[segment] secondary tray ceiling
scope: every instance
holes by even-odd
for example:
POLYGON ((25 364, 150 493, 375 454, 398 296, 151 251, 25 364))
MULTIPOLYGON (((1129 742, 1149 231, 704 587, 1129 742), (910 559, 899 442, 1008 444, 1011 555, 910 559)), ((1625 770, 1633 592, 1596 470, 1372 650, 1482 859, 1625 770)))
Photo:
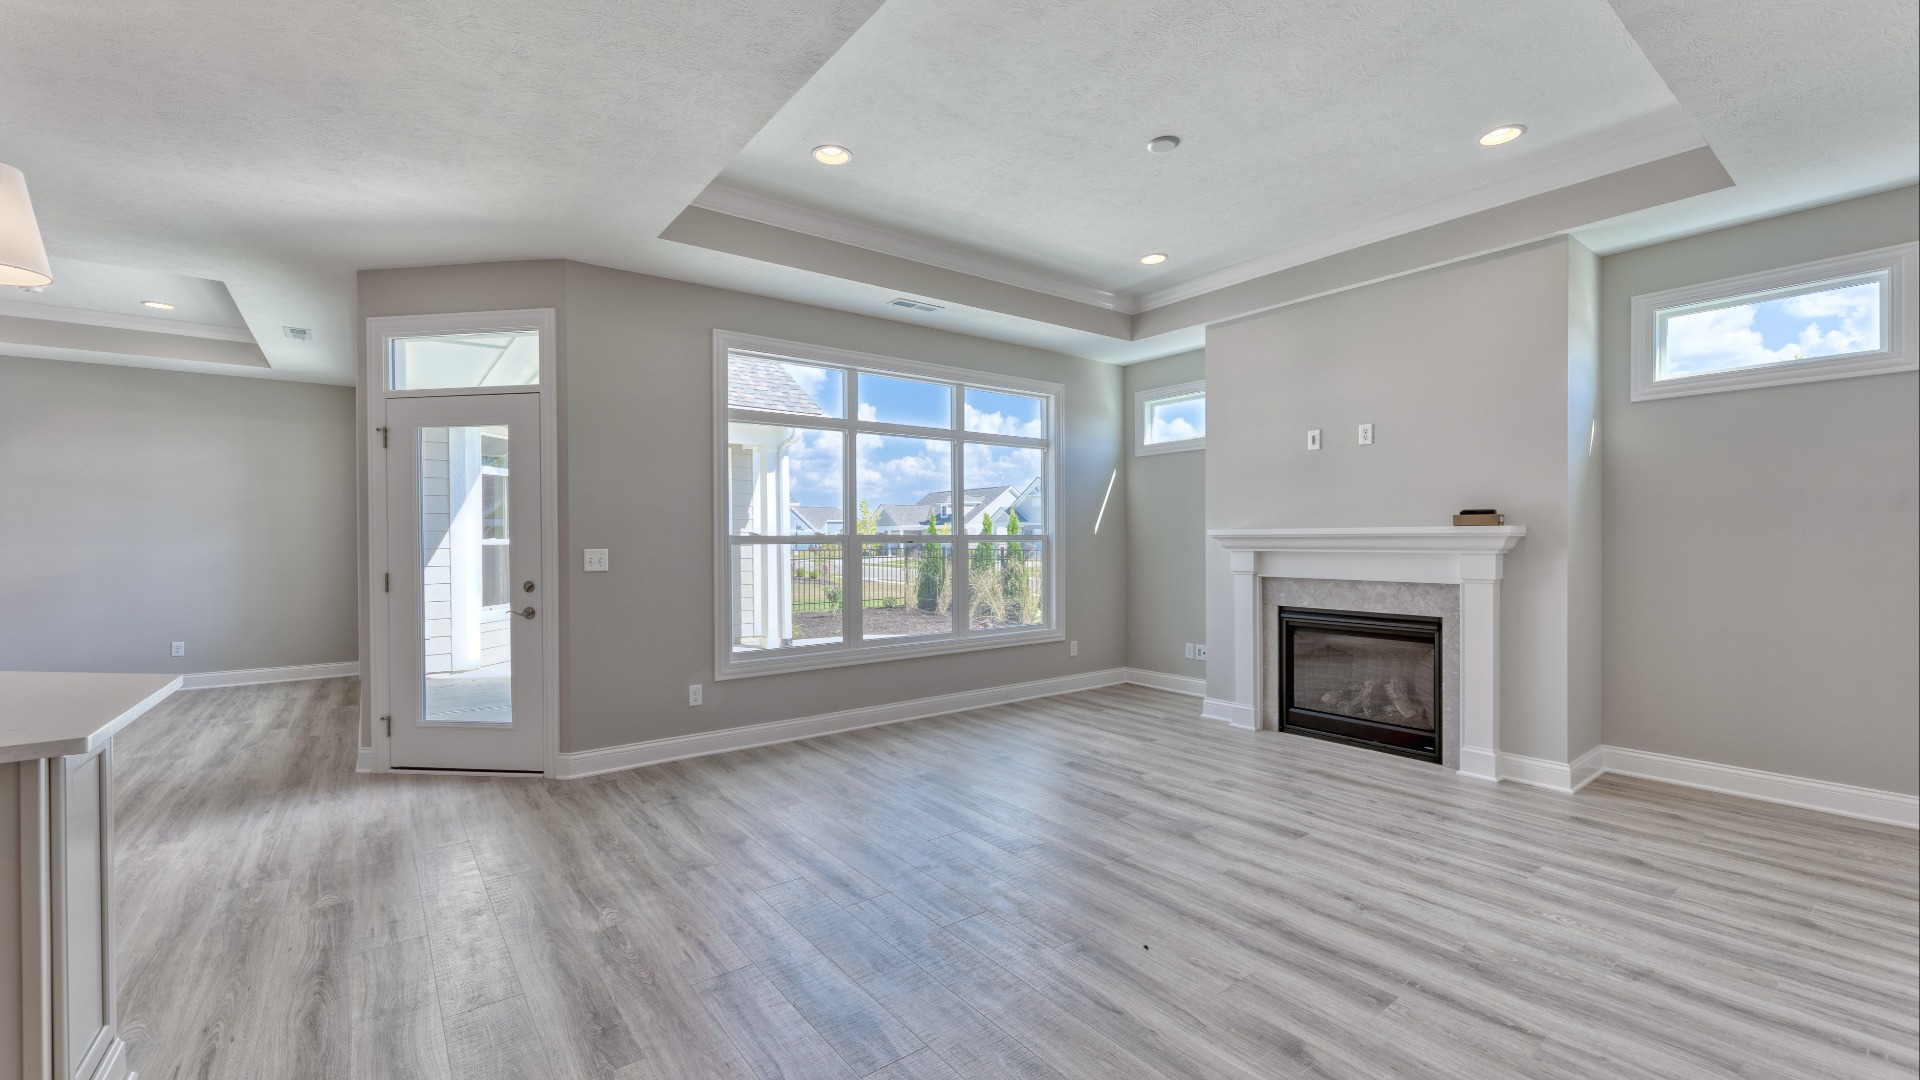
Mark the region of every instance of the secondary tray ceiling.
MULTIPOLYGON (((1067 280, 1121 293, 1153 289, 1369 223, 1390 214, 1650 135, 1661 139, 1659 157, 1701 143, 1676 101, 1604 0, 1427 0, 1421 3, 1105 0, 971 0, 890 0, 720 174, 718 185, 1057 274, 1067 280), (1497 149, 1477 145, 1478 136, 1509 121, 1529 125, 1526 137, 1497 149), (810 148, 829 141, 852 148, 854 160, 837 168, 815 163, 810 148), (1172 153, 1148 154, 1145 143, 1165 133, 1184 140, 1172 153), (1149 251, 1171 256, 1157 268, 1137 262, 1149 251)), ((1573 180, 1624 167, 1614 162, 1573 180)))

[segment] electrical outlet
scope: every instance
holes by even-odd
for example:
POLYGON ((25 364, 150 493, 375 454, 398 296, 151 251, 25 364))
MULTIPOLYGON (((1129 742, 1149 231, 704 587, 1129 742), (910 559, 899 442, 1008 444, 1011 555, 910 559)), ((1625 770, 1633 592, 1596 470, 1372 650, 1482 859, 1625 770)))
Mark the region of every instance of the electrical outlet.
POLYGON ((609 560, 608 549, 584 549, 584 572, 604 572, 609 570, 609 560))
POLYGON ((688 688, 688 702, 690 707, 697 707, 703 704, 703 684, 690 684, 688 688))
POLYGON ((1184 648, 1184 658, 1190 660, 1194 659, 1194 652, 1195 646, 1191 643, 1185 643, 1184 648))
POLYGON ((1203 644, 1196 644, 1194 647, 1194 659, 1199 660, 1207 660, 1207 646, 1203 644))
POLYGON ((1070 657, 1078 656, 1078 641, 1069 641, 1069 653, 1070 657))
POLYGON ((1358 425, 1358 444, 1363 446, 1372 445, 1374 441, 1374 425, 1370 423, 1358 425))
POLYGON ((1307 434, 1307 449, 1311 451, 1317 451, 1321 449, 1321 429, 1312 429, 1307 434))
POLYGON ((173 657, 183 657, 186 653, 186 643, 183 641, 175 641, 171 643, 170 654, 173 657))

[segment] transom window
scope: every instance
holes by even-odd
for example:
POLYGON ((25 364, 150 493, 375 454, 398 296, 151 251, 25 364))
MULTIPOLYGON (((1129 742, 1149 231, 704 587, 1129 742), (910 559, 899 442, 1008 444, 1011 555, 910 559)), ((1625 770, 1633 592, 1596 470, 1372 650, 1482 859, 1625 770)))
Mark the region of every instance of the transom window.
POLYGON ((1059 639, 1059 554, 1053 495, 1059 462, 1061 391, 1059 385, 722 332, 716 334, 718 606, 716 678, 724 678, 1059 639))
POLYGON ((1204 449, 1206 429, 1206 399, 1204 382, 1196 381, 1136 392, 1135 409, 1136 454, 1149 454, 1204 449))
POLYGON ((1634 298, 1633 400, 1639 400, 1913 369, 1916 365, 1910 337, 1914 311, 1914 244, 1634 298))

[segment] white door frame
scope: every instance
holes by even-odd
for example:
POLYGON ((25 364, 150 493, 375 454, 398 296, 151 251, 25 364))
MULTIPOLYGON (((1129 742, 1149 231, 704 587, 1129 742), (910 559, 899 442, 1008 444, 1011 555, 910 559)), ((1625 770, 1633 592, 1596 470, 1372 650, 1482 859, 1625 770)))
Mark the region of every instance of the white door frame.
POLYGON ((388 549, 387 456, 388 401, 393 398, 467 396, 497 393, 538 393, 540 414, 542 579, 547 582, 540 632, 545 718, 543 776, 558 775, 561 591, 558 498, 557 321, 555 308, 367 318, 361 383, 367 404, 365 497, 368 553, 368 670, 362 674, 372 724, 372 772, 391 772, 390 742, 380 717, 391 715, 392 666, 388 631, 391 596, 384 587, 394 562, 388 549), (388 343, 398 336, 530 328, 539 332, 539 387, 466 387, 441 390, 395 391, 388 389, 388 343))

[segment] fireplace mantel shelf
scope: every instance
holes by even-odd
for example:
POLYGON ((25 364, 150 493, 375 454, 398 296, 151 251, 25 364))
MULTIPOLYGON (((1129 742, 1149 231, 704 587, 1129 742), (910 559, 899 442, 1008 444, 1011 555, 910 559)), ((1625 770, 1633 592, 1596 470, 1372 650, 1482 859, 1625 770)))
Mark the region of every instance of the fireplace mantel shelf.
POLYGON ((1526 533, 1526 526, 1417 526, 1401 527, 1274 529, 1227 529, 1210 531, 1208 536, 1230 551, 1406 552, 1449 554, 1500 554, 1511 550, 1526 533))

